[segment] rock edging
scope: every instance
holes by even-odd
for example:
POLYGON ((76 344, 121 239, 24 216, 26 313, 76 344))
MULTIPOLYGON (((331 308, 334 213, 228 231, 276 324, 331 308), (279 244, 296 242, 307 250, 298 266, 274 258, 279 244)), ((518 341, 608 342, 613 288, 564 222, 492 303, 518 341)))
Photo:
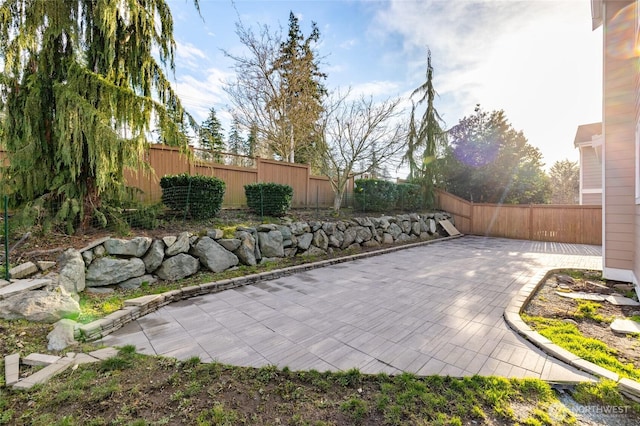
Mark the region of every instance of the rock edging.
POLYGON ((616 373, 585 360, 557 345, 528 326, 522 319, 520 315, 539 287, 544 284, 549 277, 557 273, 562 271, 562 269, 551 269, 536 283, 527 284, 521 288, 517 295, 512 298, 505 310, 503 316, 506 322, 510 328, 526 339, 544 352, 582 371, 586 372, 595 376, 605 378, 616 382, 620 392, 635 400, 640 399, 640 383, 627 378, 622 378, 616 373))

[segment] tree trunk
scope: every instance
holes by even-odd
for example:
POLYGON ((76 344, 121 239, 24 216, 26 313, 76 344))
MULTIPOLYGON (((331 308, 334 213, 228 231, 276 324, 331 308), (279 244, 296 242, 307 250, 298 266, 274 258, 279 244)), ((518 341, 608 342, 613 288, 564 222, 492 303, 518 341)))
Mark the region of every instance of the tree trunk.
POLYGON ((334 195, 333 210, 337 212, 338 211, 339 211, 341 206, 344 190, 342 189, 339 189, 335 190, 334 195))

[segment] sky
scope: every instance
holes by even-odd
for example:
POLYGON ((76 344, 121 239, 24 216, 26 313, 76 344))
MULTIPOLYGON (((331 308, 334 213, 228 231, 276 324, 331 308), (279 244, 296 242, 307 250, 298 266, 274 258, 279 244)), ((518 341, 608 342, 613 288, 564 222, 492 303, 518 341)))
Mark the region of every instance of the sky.
POLYGON ((191 0, 168 0, 174 19, 174 36, 177 46, 173 85, 186 108, 200 124, 213 106, 226 132, 230 124, 229 103, 223 85, 234 78, 233 63, 224 53, 243 54, 243 47, 234 31, 238 22, 255 30, 264 25, 275 31, 280 30, 286 35, 290 10, 298 17, 303 35, 308 36, 315 21, 322 36, 316 50, 321 58, 321 70, 328 74, 326 85, 330 90, 350 88, 353 95, 361 94, 379 99, 400 97, 408 103, 410 93, 425 81, 427 49, 431 50, 435 89, 439 93, 435 105, 448 127, 454 126, 464 117, 472 115, 477 104, 487 111, 503 110, 514 128, 523 132, 529 143, 541 150, 546 169, 562 159, 578 161, 578 150, 572 145, 578 125, 601 121, 602 53, 602 29, 591 30, 590 0, 453 0, 439 1, 389 0, 308 0, 287 1, 259 0, 200 0, 200 17, 191 0))

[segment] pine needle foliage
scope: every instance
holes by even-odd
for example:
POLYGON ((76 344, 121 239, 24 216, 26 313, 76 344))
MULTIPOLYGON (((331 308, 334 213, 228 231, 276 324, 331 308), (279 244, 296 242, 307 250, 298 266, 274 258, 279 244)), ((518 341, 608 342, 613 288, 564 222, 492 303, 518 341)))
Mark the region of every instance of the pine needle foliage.
POLYGON ((184 123, 193 121, 183 109, 163 71, 174 66, 173 20, 166 0, 7 0, 0 3, 0 59, 4 66, 0 78, 2 121, 2 146, 7 152, 10 164, 2 171, 5 185, 14 206, 38 207, 36 217, 56 212, 56 220, 65 222, 69 231, 79 224, 86 225, 105 200, 123 198, 127 193, 123 176, 124 169, 143 167, 147 136, 156 127, 165 143, 187 149, 187 138, 181 130, 184 123))

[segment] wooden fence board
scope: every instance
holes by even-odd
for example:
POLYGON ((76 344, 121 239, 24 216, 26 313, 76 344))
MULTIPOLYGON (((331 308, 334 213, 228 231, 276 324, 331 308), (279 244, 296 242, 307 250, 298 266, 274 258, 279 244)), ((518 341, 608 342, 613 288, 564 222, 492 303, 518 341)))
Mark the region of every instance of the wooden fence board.
POLYGON ((475 204, 443 191, 437 191, 437 203, 439 208, 452 214, 454 218, 456 227, 464 234, 555 242, 600 245, 602 244, 602 206, 586 205, 515 205, 475 204))

